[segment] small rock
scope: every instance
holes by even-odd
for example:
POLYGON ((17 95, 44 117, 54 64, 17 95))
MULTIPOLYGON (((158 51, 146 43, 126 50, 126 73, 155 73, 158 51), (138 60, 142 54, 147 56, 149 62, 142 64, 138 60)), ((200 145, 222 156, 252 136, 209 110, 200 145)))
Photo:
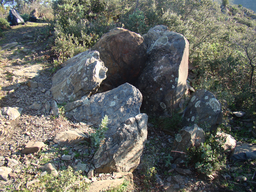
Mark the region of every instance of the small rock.
POLYGON ((41 173, 41 177, 45 176, 46 174, 47 176, 47 171, 45 171, 41 173))
POLYGON ((13 120, 18 118, 20 116, 23 109, 22 108, 14 107, 3 107, 2 109, 2 113, 3 115, 7 115, 9 120, 13 120))
POLYGON ((175 182, 181 185, 185 184, 184 183, 184 177, 180 175, 176 175, 172 177, 175 182))
POLYGON ((44 170, 48 172, 48 173, 53 175, 54 176, 58 176, 58 173, 56 169, 53 164, 49 163, 45 164, 42 168, 42 170, 44 170))
POLYGON ((65 145, 67 144, 72 145, 77 144, 83 140, 86 139, 88 140, 89 138, 90 137, 82 132, 83 131, 77 130, 69 130, 67 131, 61 132, 56 135, 54 139, 54 142, 59 144, 61 145, 65 145))
POLYGON ((58 106, 56 101, 52 101, 51 107, 52 109, 50 113, 54 116, 58 116, 59 114, 58 106))
POLYGON ((92 169, 88 172, 87 177, 90 178, 94 177, 94 170, 92 169))
POLYGON ((8 180, 8 176, 12 171, 12 169, 8 167, 3 167, 5 166, 1 167, 0 168, 0 180, 8 181, 6 180, 8 180))
POLYGON ((38 87, 38 83, 35 81, 29 80, 28 82, 28 86, 31 88, 37 88, 38 87))
POLYGON ((9 43, 3 46, 2 49, 11 49, 17 46, 18 44, 18 42, 13 42, 9 43))
POLYGON ((20 164, 19 161, 15 160, 17 159, 12 159, 8 158, 7 160, 8 160, 7 166, 10 167, 14 167, 20 164))
POLYGON ((169 176, 167 179, 168 182, 171 182, 172 178, 172 176, 169 176))
POLYGON ((237 117, 239 117, 239 118, 244 116, 245 114, 246 113, 241 111, 238 111, 231 113, 237 117))
POLYGON ((35 102, 29 107, 32 109, 36 110, 40 110, 42 105, 40 103, 36 102, 35 102))
POLYGON ((26 145, 24 150, 20 151, 24 154, 28 154, 37 152, 46 145, 42 142, 39 142, 29 141, 26 145))
POLYGON ((70 155, 63 155, 62 158, 62 160, 67 161, 71 160, 72 158, 72 156, 70 155))
POLYGON ((239 176, 235 178, 235 181, 239 182, 243 182, 247 181, 247 177, 243 176, 239 176))
POLYGON ((36 179, 28 182, 27 181, 26 187, 28 187, 34 184, 35 183, 37 183, 41 181, 38 179, 36 179))
POLYGON ((74 167, 76 171, 80 171, 79 170, 87 172, 89 171, 89 168, 87 164, 83 164, 79 162, 75 167, 74 167))
POLYGON ((191 170, 189 169, 176 168, 175 171, 176 171, 180 174, 184 175, 188 175, 192 174, 191 170))
POLYGON ((3 166, 5 163, 5 158, 2 156, 0 156, 0 166, 3 166))

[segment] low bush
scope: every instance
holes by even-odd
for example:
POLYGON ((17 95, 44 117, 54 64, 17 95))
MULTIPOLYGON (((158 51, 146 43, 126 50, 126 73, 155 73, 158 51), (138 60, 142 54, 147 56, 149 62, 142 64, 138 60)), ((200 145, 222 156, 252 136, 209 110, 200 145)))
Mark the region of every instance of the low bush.
POLYGON ((26 14, 21 14, 22 19, 23 17, 24 22, 30 21, 29 20, 29 16, 30 18, 29 14, 24 13, 26 14))
POLYGON ((195 147, 195 146, 189 149, 188 150, 188 156, 189 162, 193 164, 194 165, 196 170, 201 173, 206 175, 210 175, 214 172, 216 171, 220 171, 224 166, 225 168, 226 160, 226 155, 224 150, 222 146, 223 140, 223 138, 216 136, 211 135, 207 138, 205 142, 200 145, 201 146, 195 147))
POLYGON ((8 21, 6 19, 2 18, 0 18, 0 27, 3 31, 4 30, 10 29, 10 25, 8 21))

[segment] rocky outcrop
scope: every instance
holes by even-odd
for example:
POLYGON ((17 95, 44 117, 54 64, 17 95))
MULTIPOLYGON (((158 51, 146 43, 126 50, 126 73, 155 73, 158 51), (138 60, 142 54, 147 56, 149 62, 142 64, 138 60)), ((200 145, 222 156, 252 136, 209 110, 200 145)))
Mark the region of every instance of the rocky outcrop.
POLYGON ((89 122, 93 124, 98 126, 106 114, 108 117, 108 128, 116 127, 115 128, 119 127, 121 123, 127 120, 128 118, 133 117, 140 113, 140 109, 142 102, 142 95, 138 89, 129 83, 126 83, 116 88, 106 92, 100 93, 94 95, 89 98, 88 97, 84 97, 80 100, 67 104, 66 109, 67 113, 66 114, 67 117, 75 119, 76 121, 80 121, 89 122))
POLYGON ((143 43, 143 37, 137 33, 121 28, 116 28, 107 33, 97 42, 93 48, 93 50, 96 50, 100 52, 100 57, 103 61, 106 67, 108 68, 107 77, 103 82, 101 86, 101 90, 104 91, 109 90, 127 82, 134 84, 141 73, 145 65, 146 57, 146 47, 143 43))
POLYGON ((221 125, 222 119, 222 114, 221 105, 219 102, 211 92, 204 90, 198 90, 192 97, 184 113, 183 123, 185 127, 195 123, 200 127, 204 129, 204 131, 211 131, 214 133, 216 133, 217 128, 220 123, 221 125))
POLYGON ((148 116, 145 114, 139 114, 134 117, 132 117, 127 120, 117 129, 111 128, 107 131, 107 135, 111 135, 105 138, 105 142, 98 150, 94 156, 93 160, 93 164, 96 172, 101 172, 105 173, 110 172, 132 172, 139 165, 140 161, 140 157, 142 154, 144 143, 147 138, 147 126, 148 116))
POLYGON ((171 114, 171 111, 178 106, 178 103, 183 96, 187 88, 186 83, 187 78, 188 74, 188 64, 189 48, 189 44, 185 37, 180 34, 173 32, 169 31, 166 26, 157 26, 151 29, 150 29, 148 33, 144 36, 147 47, 148 60, 146 66, 141 75, 138 81, 137 86, 140 90, 144 96, 144 100, 142 108, 149 113, 154 116, 166 114, 171 114))
POLYGON ((83 96, 88 95, 97 90, 101 83, 106 77, 107 68, 105 67, 103 62, 100 59, 99 52, 95 51, 87 51, 77 55, 69 60, 65 63, 63 68, 58 71, 52 78, 52 86, 51 91, 54 98, 57 102, 61 103, 75 100, 79 99, 83 96))

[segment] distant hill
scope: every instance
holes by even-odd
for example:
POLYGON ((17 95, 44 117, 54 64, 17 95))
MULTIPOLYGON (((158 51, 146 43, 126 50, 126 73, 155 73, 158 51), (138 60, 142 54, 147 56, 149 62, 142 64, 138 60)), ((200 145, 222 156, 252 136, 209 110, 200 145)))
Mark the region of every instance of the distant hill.
MULTIPOLYGON (((234 4, 239 5, 239 4, 246 8, 253 10, 255 13, 256 11, 256 0, 229 0, 229 1, 231 5, 234 4)), ((214 0, 212 1, 217 2, 221 4, 222 2, 222 0, 214 0)))

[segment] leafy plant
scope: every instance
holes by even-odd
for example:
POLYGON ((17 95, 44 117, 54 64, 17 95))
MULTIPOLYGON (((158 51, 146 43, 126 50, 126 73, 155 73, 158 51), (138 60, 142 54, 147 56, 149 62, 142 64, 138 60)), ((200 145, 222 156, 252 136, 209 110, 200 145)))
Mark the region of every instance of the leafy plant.
POLYGON ((214 171, 218 171, 225 166, 226 160, 226 155, 224 150, 222 146, 223 140, 221 137, 217 136, 210 135, 210 137, 203 143, 199 146, 198 147, 194 146, 189 149, 188 148, 188 153, 189 161, 193 164, 194 164, 197 171, 203 174, 207 175, 211 175, 214 171))
POLYGON ((24 22, 30 21, 29 20, 29 16, 30 18, 29 14, 25 13, 23 14, 21 14, 22 19, 23 17, 24 22))
POLYGON ((0 18, 0 29, 5 30, 10 29, 10 27, 9 23, 6 19, 2 18, 0 18))
POLYGON ((105 137, 105 133, 108 129, 107 125, 108 123, 108 117, 109 116, 105 115, 98 129, 96 129, 96 132, 91 134, 92 141, 92 145, 97 148, 101 145, 99 144, 103 144, 105 137))

